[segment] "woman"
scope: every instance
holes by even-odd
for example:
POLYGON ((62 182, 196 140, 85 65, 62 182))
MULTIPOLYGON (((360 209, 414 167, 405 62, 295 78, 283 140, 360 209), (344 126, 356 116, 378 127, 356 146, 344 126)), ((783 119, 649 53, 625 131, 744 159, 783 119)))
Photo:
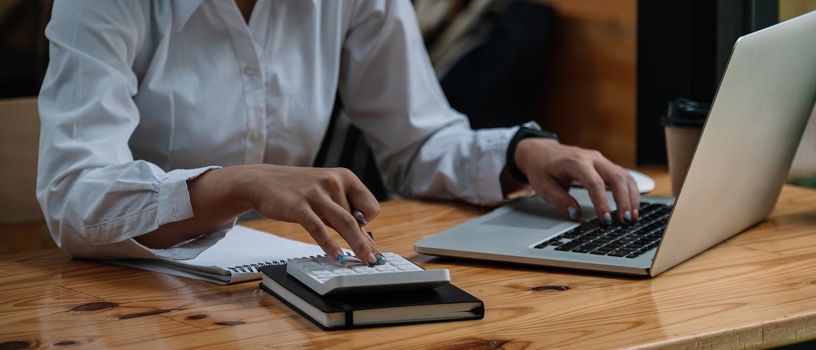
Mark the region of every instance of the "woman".
POLYGON ((252 209, 269 218, 300 223, 327 254, 336 255, 341 251, 326 227, 334 228, 364 262, 376 263, 378 249, 349 212, 357 208, 370 221, 381 208, 366 188, 349 170, 309 168, 325 133, 337 90, 351 122, 364 132, 388 187, 406 196, 452 198, 485 205, 500 202, 506 194, 524 187, 525 175, 534 189, 575 221, 581 208, 566 190, 574 179, 589 188, 599 220, 612 221, 604 190, 611 187, 622 221, 636 220, 639 197, 631 176, 596 152, 562 145, 545 134, 526 128, 471 130, 465 117, 449 108, 430 66, 409 1, 232 1, 87 0, 56 2, 46 34, 50 42, 51 59, 39 99, 42 124, 37 194, 55 242, 70 255, 86 257, 149 257, 192 258, 225 235, 239 214, 252 209))

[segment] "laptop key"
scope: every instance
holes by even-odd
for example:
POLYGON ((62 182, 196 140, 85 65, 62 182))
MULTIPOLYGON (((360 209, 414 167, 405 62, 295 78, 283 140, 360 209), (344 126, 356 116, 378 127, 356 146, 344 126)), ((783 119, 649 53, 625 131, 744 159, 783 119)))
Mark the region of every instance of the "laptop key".
POLYGON ((555 248, 558 250, 571 250, 580 246, 581 244, 582 246, 582 242, 572 241, 555 248))
POLYGON ((559 236, 561 238, 566 238, 573 239, 579 237, 583 232, 576 230, 571 230, 559 236))
POLYGON ((591 252, 593 254, 597 254, 604 255, 608 254, 614 250, 616 250, 615 249, 605 246, 604 247, 598 248, 591 252))
POLYGON ((598 244, 586 244, 582 246, 577 249, 583 250, 587 250, 585 251, 588 252, 598 249, 602 245, 598 244))

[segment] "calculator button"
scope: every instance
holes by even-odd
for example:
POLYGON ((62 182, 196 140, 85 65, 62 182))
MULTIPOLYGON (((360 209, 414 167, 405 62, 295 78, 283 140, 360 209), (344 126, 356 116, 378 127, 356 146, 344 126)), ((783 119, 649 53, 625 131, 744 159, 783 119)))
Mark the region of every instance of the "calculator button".
POLYGON ((316 276, 327 276, 332 275, 332 273, 328 271, 324 270, 314 270, 316 271, 311 271, 312 274, 316 276))

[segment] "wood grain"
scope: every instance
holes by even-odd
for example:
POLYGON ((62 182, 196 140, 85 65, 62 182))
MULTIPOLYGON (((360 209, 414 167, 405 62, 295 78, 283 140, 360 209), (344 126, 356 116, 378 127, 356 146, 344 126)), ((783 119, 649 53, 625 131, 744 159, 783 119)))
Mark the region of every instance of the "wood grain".
MULTIPOLYGON (((767 221, 652 280, 528 266, 431 257, 412 253, 414 241, 486 212, 485 208, 441 202, 403 200, 384 202, 382 214, 370 225, 382 250, 397 252, 427 268, 450 268, 453 282, 486 302, 485 320, 331 332, 322 331, 271 296, 259 290, 255 281, 225 287, 161 274, 111 266, 89 261, 71 260, 54 249, 0 256, 0 348, 16 346, 47 347, 78 345, 89 348, 140 349, 188 348, 205 349, 257 348, 284 349, 336 348, 442 349, 623 348, 751 348, 775 346, 816 337, 816 244, 816 191, 786 186, 777 207, 767 221)), ((260 219, 247 225, 293 238, 307 239, 305 232, 296 225, 260 219)), ((657 191, 667 191, 665 182, 657 191)))
POLYGON ((637 2, 633 0, 585 0, 581 1, 563 0, 537 0, 553 6, 559 13, 558 33, 552 61, 543 63, 551 67, 543 81, 541 108, 537 120, 543 128, 557 133, 563 142, 601 151, 607 158, 624 166, 634 166, 636 145, 636 118, 637 2))

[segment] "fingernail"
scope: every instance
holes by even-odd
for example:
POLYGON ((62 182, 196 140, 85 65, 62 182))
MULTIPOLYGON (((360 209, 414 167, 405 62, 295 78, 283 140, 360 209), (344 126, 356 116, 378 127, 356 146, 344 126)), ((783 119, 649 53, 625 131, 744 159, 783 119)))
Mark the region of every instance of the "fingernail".
POLYGON ((372 267, 377 264, 378 260, 374 255, 375 254, 371 253, 368 256, 368 263, 369 267, 372 267))
POLYGON ((624 211, 624 221, 627 223, 631 223, 632 221, 632 213, 630 211, 626 211, 625 213, 624 211))
POLYGON ((606 225, 611 225, 612 223, 612 221, 611 214, 608 212, 604 214, 604 221, 606 225))
POLYGON ((344 255, 340 254, 339 253, 336 257, 336 259, 337 261, 342 263, 344 261, 345 257, 344 255))
POLYGON ((386 260, 386 259, 381 253, 377 252, 376 254, 377 258, 377 264, 380 265, 384 264, 386 260))
POLYGON ((569 207, 568 209, 568 213, 570 220, 577 221, 577 212, 576 208, 572 207, 569 207))

